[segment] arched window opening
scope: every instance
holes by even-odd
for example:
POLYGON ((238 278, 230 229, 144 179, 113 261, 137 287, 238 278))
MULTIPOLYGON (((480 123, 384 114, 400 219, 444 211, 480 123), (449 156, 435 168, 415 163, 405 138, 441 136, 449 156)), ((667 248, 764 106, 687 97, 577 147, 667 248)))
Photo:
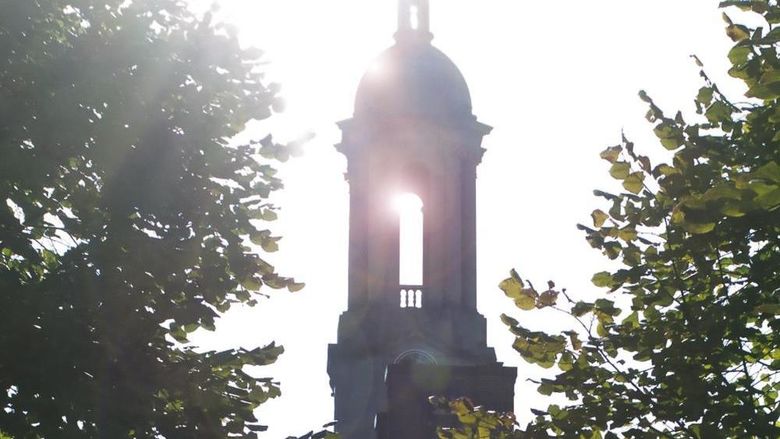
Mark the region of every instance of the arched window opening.
MULTIPOLYGON (((406 193, 397 196, 394 201, 395 207, 399 215, 399 280, 401 285, 419 286, 423 285, 423 202, 416 194, 406 193)), ((414 303, 416 298, 412 295, 406 303, 414 303)))

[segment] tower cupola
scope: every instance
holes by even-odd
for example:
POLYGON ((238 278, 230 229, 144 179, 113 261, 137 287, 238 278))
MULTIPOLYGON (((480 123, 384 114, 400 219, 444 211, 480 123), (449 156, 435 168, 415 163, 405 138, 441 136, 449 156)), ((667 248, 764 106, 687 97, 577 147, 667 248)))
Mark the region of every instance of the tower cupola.
POLYGON ((428 0, 399 0, 398 26, 394 45, 382 53, 358 85, 353 118, 339 122, 343 140, 335 147, 346 156, 350 204, 349 212, 348 309, 339 317, 338 342, 329 346, 328 370, 335 399, 336 427, 344 439, 420 439, 434 436, 431 407, 427 402, 428 395, 471 396, 492 409, 511 410, 516 371, 497 363, 494 350, 486 345, 486 319, 476 311, 476 169, 483 155, 482 140, 492 129, 474 117, 469 89, 458 67, 443 53, 431 44, 428 0), (391 207, 401 193, 415 198, 419 234, 412 243, 399 239, 409 224, 391 207), (419 276, 402 276, 402 247, 416 249, 408 260, 419 276))

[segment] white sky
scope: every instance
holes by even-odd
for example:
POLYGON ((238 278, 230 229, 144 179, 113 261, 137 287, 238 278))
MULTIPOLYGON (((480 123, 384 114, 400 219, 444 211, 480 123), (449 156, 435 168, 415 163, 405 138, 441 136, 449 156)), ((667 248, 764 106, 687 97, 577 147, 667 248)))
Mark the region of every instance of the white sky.
MULTIPOLYGON (((529 328, 550 329, 571 325, 555 314, 514 312, 512 304, 496 287, 513 266, 540 286, 550 278, 579 298, 592 299, 599 291, 589 283, 592 274, 609 266, 607 259, 589 247, 575 223, 590 224, 590 211, 603 205, 592 194, 592 189, 618 190, 598 152, 619 142, 621 129, 652 157, 660 157, 637 90, 644 89, 671 115, 679 109, 693 115, 693 99, 702 82, 689 55, 698 54, 710 75, 735 97, 743 90, 726 75, 729 40, 725 35, 716 0, 561 0, 557 1, 497 0, 431 0, 433 42, 457 63, 470 85, 476 117, 495 128, 485 141, 486 153, 478 171, 478 262, 479 308, 488 320, 489 345, 495 347, 500 360, 519 367, 516 407, 520 420, 528 420, 528 407, 546 407, 546 403, 525 380, 545 373, 527 365, 511 350, 512 337, 498 319, 501 312, 510 312, 529 328)), ((396 22, 396 0, 220 0, 222 17, 239 27, 244 42, 266 50, 271 79, 282 84, 288 109, 280 116, 252 127, 250 135, 272 132, 283 141, 310 129, 317 134, 304 155, 281 168, 286 189, 274 197, 283 210, 273 232, 283 235, 281 251, 269 257, 283 273, 308 283, 304 291, 293 294, 278 292, 255 308, 233 311, 219 322, 217 333, 203 335, 196 341, 207 348, 252 347, 276 341, 287 349, 277 364, 260 369, 259 375, 276 377, 282 384, 283 396, 262 406, 258 413, 271 430, 262 437, 277 438, 302 434, 332 420, 333 407, 326 371, 327 344, 336 341, 337 316, 346 308, 348 194, 344 177, 346 161, 332 146, 341 139, 334 122, 349 118, 358 81, 375 56, 391 44, 396 22)), ((200 7, 211 0, 189 0, 200 7)))

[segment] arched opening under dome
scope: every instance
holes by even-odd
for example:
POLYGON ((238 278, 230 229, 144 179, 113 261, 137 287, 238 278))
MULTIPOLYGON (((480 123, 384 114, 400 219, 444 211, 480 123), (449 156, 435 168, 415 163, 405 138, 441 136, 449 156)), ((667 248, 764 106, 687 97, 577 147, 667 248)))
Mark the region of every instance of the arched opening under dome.
POLYGON ((419 196, 413 193, 404 193, 396 196, 393 201, 394 207, 399 215, 399 283, 403 285, 423 285, 423 203, 419 196))
POLYGON ((423 203, 419 196, 413 193, 403 193, 396 196, 393 201, 393 205, 399 216, 399 276, 400 308, 422 308, 423 282, 424 232, 423 203))

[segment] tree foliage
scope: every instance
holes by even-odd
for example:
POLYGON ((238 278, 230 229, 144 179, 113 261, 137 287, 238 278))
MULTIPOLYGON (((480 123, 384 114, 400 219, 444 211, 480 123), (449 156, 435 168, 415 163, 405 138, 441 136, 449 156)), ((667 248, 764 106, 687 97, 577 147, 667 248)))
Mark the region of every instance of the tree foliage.
POLYGON ((578 301, 552 283, 541 293, 515 272, 499 286, 519 309, 567 314, 576 327, 558 335, 524 329, 518 320, 504 314, 503 320, 516 337, 514 347, 526 361, 548 369, 556 365, 560 371, 554 378, 540 380, 539 393, 564 397, 570 402, 534 412, 537 418, 523 429, 510 418, 480 409, 451 405, 463 422, 460 428, 441 430, 441 438, 613 437, 749 437, 780 438, 780 336, 780 87, 780 7, 776 0, 734 0, 721 3, 753 12, 765 24, 757 29, 734 23, 725 15, 728 35, 735 43, 728 56, 732 64, 729 74, 747 84, 747 102, 731 102, 702 71, 703 84, 695 99, 699 115, 695 122, 687 122, 680 113, 669 117, 643 92, 639 94, 649 107, 647 115, 662 146, 674 155, 670 163, 654 164, 627 140, 602 152, 612 176, 622 182, 622 193, 594 192, 607 206, 592 213, 593 226, 580 226, 591 245, 622 265, 619 269, 594 274, 593 284, 614 294, 615 301, 605 296, 593 302, 578 301))
POLYGON ((14 438, 199 438, 252 437, 262 428, 252 411, 280 391, 272 379, 257 379, 244 372, 245 366, 272 363, 283 349, 276 346, 202 353, 185 344, 188 334, 200 328, 213 329, 216 319, 235 303, 254 304, 260 287, 299 289, 302 285, 276 274, 274 268, 247 245, 249 241, 269 252, 277 248, 277 239, 262 225, 276 216, 266 197, 282 185, 266 158, 286 159, 292 149, 267 139, 238 147, 228 143, 249 120, 269 118, 278 102, 275 89, 264 84, 259 51, 240 48, 234 30, 192 14, 182 0, 15 0, 4 2, 0 16, 0 339, 0 430, 14 438))

